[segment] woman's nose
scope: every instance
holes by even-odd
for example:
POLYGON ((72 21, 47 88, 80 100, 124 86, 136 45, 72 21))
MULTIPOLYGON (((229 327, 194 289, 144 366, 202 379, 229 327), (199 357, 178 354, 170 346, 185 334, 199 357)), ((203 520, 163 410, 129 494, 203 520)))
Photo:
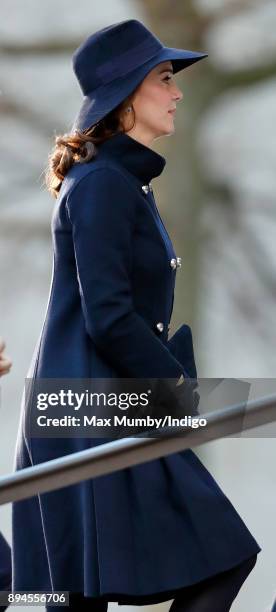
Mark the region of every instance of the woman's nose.
POLYGON ((177 101, 181 101, 183 97, 183 95, 182 91, 178 88, 176 88, 174 96, 174 100, 177 101))

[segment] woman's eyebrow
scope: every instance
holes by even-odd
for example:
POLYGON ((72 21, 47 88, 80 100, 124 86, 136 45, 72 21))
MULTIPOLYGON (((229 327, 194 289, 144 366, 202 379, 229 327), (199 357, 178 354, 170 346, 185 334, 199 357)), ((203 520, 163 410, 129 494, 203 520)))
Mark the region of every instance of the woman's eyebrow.
POLYGON ((173 69, 172 68, 168 68, 166 69, 165 68, 161 69, 158 73, 159 74, 163 74, 161 73, 168 72, 173 73, 173 69))

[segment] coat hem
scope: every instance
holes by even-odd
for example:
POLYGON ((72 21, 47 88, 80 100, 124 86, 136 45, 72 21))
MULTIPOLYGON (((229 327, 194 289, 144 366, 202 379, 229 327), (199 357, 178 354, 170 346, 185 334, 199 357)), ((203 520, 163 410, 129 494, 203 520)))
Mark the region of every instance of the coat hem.
POLYGON ((168 601, 175 598, 178 595, 191 587, 193 587, 202 582, 234 568, 254 556, 259 554, 263 550, 258 544, 255 549, 251 553, 244 556, 238 561, 216 571, 188 583, 184 585, 172 587, 173 588, 152 593, 140 594, 130 594, 113 592, 101 594, 101 598, 109 602, 116 602, 119 606, 128 605, 141 606, 152 605, 168 601))

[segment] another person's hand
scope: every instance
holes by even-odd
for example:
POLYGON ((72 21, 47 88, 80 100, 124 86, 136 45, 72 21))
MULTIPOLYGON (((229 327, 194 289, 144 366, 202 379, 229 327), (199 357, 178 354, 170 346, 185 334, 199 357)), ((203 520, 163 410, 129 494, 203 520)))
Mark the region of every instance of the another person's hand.
POLYGON ((1 337, 0 340, 0 376, 6 374, 10 371, 12 364, 12 362, 10 358, 6 355, 4 353, 6 346, 4 341, 1 337))

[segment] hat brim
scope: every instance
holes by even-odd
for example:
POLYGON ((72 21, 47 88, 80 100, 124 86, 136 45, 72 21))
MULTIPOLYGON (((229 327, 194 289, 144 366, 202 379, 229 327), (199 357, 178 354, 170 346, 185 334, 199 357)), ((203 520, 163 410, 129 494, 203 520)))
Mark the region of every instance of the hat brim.
POLYGON ((173 73, 176 73, 188 67, 198 61, 209 56, 205 53, 175 48, 164 47, 155 56, 134 70, 127 74, 108 83, 103 85, 84 97, 82 104, 72 126, 71 131, 83 131, 93 126, 121 103, 126 97, 130 95, 143 80, 150 70, 160 63, 166 61, 172 61, 173 73))

